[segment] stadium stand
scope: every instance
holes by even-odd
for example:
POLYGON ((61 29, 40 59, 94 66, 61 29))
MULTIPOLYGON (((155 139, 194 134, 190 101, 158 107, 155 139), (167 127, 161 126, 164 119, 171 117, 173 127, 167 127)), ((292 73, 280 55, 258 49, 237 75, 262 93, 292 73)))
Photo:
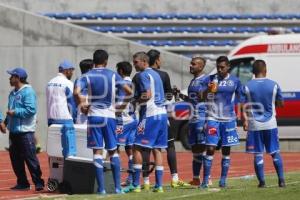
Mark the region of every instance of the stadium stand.
POLYGON ((259 34, 273 34, 285 32, 296 33, 300 33, 300 14, 200 14, 178 13, 156 13, 152 14, 146 13, 78 13, 63 12, 61 13, 45 13, 44 15, 51 18, 59 20, 64 20, 90 29, 99 32, 110 34, 137 42, 141 44, 155 47, 181 54, 185 56, 190 56, 195 53, 200 53, 211 59, 221 54, 226 54, 230 49, 239 44, 241 41, 259 34))

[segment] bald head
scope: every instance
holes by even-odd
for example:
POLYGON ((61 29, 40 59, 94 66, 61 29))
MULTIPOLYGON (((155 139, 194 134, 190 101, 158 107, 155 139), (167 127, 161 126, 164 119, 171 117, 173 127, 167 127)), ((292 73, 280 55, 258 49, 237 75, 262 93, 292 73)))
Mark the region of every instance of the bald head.
POLYGON ((264 60, 255 60, 255 62, 253 64, 253 74, 256 76, 266 76, 266 64, 264 60))

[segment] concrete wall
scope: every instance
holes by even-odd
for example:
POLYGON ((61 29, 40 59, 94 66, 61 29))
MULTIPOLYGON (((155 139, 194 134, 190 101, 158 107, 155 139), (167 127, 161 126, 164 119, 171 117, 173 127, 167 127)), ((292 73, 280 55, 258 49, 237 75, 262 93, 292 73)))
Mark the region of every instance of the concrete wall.
MULTIPOLYGON (((50 79, 56 75, 58 63, 63 59, 68 59, 77 64, 81 59, 91 58, 93 51, 100 48, 106 50, 110 53, 109 62, 109 66, 113 67, 117 62, 126 60, 131 61, 132 54, 138 51, 148 51, 149 48, 129 41, 104 35, 84 28, 69 24, 63 23, 40 16, 15 8, 0 5, 0 11, 1 15, 0 20, 0 86, 0 110, 5 111, 6 109, 8 93, 11 89, 9 85, 8 76, 5 70, 18 66, 23 66, 27 69, 29 76, 29 81, 37 92, 38 100, 38 117, 39 121, 38 128, 38 134, 41 135, 43 145, 47 129, 46 122, 46 109, 45 90, 46 84, 50 79)), ((172 84, 175 84, 182 88, 186 87, 191 77, 188 72, 188 65, 189 61, 187 58, 166 52, 162 52, 162 57, 164 61, 162 68, 169 72, 172 80, 172 84)), ((7 136, 0 134, 0 149, 8 145, 7 136)), ((78 67, 76 73, 79 74, 78 67)))
POLYGON ((298 13, 300 5, 300 1, 296 0, 254 0, 250 1, 242 0, 153 0, 149 1, 145 0, 0 0, 0 2, 35 12, 59 12, 63 11, 76 12, 120 12, 124 13, 129 12, 142 12, 157 13, 164 12, 207 13, 246 13, 250 14, 259 13, 263 14, 268 13, 298 13))

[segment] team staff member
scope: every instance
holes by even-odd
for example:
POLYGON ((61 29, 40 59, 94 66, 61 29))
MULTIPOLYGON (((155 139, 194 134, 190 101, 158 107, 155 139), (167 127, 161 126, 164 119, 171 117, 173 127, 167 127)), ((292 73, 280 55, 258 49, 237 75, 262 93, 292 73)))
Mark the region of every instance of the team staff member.
POLYGON ((285 187, 285 184, 282 159, 280 153, 278 131, 277 126, 275 106, 282 107, 283 105, 283 99, 279 85, 272 80, 266 78, 267 70, 265 61, 261 60, 256 60, 253 64, 253 71, 255 78, 246 84, 243 91, 245 99, 245 109, 243 113, 244 119, 244 129, 248 131, 246 143, 246 152, 254 154, 254 166, 256 175, 259 181, 258 187, 262 188, 266 186, 264 176, 264 161, 263 159, 264 147, 267 153, 271 155, 273 159, 273 163, 278 176, 278 183, 279 187, 285 187))
POLYGON ((219 56, 216 61, 217 74, 211 75, 206 78, 203 86, 208 87, 207 102, 207 117, 206 140, 207 153, 204 159, 204 172, 203 181, 200 187, 207 188, 208 186, 208 181, 210 174, 214 153, 219 140, 221 139, 222 150, 221 175, 219 182, 219 187, 226 187, 226 181, 228 172, 230 165, 230 152, 231 146, 238 145, 239 143, 239 138, 236 129, 236 115, 234 110, 235 100, 240 98, 242 86, 238 78, 229 74, 230 65, 227 56, 219 56))
POLYGON ((74 85, 71 79, 73 75, 74 68, 72 62, 65 60, 60 63, 58 68, 59 72, 57 76, 50 80, 47 85, 46 92, 47 105, 47 109, 48 127, 52 124, 73 124, 76 118, 76 106, 75 101, 73 95, 73 91, 74 85))
POLYGON ((24 68, 16 68, 7 72, 11 75, 10 80, 10 85, 15 88, 10 92, 8 101, 7 122, 7 127, 9 131, 10 146, 9 151, 11 161, 14 172, 17 177, 17 185, 11 188, 14 190, 30 190, 30 185, 26 177, 25 164, 26 163, 32 178, 36 192, 44 189, 44 180, 41 178, 42 174, 39 162, 36 156, 36 150, 34 140, 34 134, 36 127, 36 118, 37 108, 36 95, 34 89, 26 82, 27 74, 24 68))
MULTIPOLYGON (((132 90, 128 85, 124 83, 122 79, 118 74, 111 70, 106 68, 108 60, 108 53, 104 50, 96 50, 93 55, 93 59, 95 67, 83 76, 82 81, 83 88, 78 89, 88 89, 88 106, 85 101, 79 102, 83 105, 87 105, 82 107, 82 111, 88 115, 87 134, 87 147, 93 149, 95 170, 96 170, 96 179, 98 183, 98 187, 97 192, 100 194, 105 194, 103 164, 102 149, 104 148, 103 141, 105 141, 105 148, 108 152, 110 157, 111 165, 115 187, 115 193, 123 193, 120 183, 120 162, 119 155, 117 152, 117 144, 115 132, 116 126, 116 111, 120 111, 116 109, 115 95, 117 89, 123 89, 127 96, 132 94, 132 90)), ((117 108, 122 110, 127 105, 125 103, 118 106, 117 108)), ((128 101, 129 98, 125 97, 128 101)))

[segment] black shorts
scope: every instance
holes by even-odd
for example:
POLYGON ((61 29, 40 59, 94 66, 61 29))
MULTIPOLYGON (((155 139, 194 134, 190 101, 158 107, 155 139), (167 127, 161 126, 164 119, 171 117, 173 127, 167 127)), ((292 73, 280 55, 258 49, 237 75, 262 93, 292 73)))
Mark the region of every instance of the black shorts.
POLYGON ((175 140, 175 135, 174 131, 171 131, 171 129, 168 125, 168 142, 174 140, 175 140))

